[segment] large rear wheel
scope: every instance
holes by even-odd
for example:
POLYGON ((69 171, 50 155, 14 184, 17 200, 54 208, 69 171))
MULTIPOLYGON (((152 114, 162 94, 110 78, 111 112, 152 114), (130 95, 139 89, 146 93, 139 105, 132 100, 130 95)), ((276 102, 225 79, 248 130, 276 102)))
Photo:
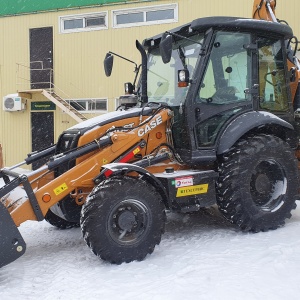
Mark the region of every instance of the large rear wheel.
POLYGON ((296 208, 295 202, 298 192, 298 188, 299 184, 297 163, 294 153, 286 143, 277 137, 268 135, 262 135, 252 136, 238 142, 231 151, 223 155, 219 161, 219 178, 217 184, 217 203, 222 213, 230 222, 239 226, 242 230, 255 232, 264 231, 271 229, 275 229, 284 224, 285 220, 291 217, 291 210, 296 208))
POLYGON ((94 189, 83 206, 81 216, 81 227, 85 241, 95 254, 103 259, 113 263, 119 264, 124 262, 139 261, 144 259, 146 255, 152 253, 156 245, 160 243, 162 234, 164 230, 165 218, 164 206, 161 197, 152 185, 138 178, 126 177, 114 177, 104 182, 94 189))

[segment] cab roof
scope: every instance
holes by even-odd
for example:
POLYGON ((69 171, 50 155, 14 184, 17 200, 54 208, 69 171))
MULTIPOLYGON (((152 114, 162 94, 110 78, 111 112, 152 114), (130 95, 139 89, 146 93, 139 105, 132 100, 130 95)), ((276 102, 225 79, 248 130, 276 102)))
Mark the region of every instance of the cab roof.
MULTIPOLYGON (((190 23, 178 27, 168 31, 179 34, 187 37, 192 35, 196 32, 204 32, 211 28, 213 29, 229 31, 239 31, 262 34, 270 36, 271 35, 279 36, 288 39, 293 37, 293 33, 292 29, 288 25, 284 24, 261 20, 247 18, 231 17, 208 17, 196 19, 190 23)), ((148 39, 144 40, 143 44, 147 48, 158 45, 163 33, 148 39)))
POLYGON ((205 18, 202 18, 192 21, 190 26, 193 31, 203 31, 212 28, 224 30, 244 31, 251 32, 259 32, 266 33, 283 36, 284 38, 289 38, 293 37, 293 31, 288 25, 284 24, 271 22, 269 21, 253 19, 246 18, 230 17, 209 17, 205 18))

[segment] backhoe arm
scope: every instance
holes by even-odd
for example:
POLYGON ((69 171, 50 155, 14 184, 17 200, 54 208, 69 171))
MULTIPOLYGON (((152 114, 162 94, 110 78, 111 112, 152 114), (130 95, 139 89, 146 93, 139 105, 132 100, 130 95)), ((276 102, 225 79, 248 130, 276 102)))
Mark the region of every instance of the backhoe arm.
POLYGON ((276 0, 254 0, 253 9, 253 16, 252 14, 253 19, 257 19, 275 22, 277 22, 276 16, 275 13, 276 4, 276 0))
MULTIPOLYGON (((294 109, 297 110, 300 108, 300 100, 296 99, 299 92, 297 93, 300 77, 300 64, 298 59, 295 55, 298 43, 297 39, 295 37, 290 41, 286 40, 286 44, 289 54, 288 53, 287 67, 290 74, 290 85, 292 100, 294 104, 294 109), (291 43, 296 41, 295 51, 291 48, 291 43)), ((276 17, 275 12, 277 0, 254 0, 252 18, 255 19, 263 20, 277 23, 280 22, 276 17)), ((260 74, 264 74, 267 72, 264 68, 264 66, 260 66, 260 74)), ((262 85, 260 89, 263 89, 262 85)))

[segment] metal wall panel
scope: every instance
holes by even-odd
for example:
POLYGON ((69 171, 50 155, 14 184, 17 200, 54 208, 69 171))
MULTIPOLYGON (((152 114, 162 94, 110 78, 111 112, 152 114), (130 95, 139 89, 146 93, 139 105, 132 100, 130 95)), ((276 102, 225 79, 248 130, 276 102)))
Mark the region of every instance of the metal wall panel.
MULTIPOLYGON (((134 77, 134 65, 115 57, 113 73, 110 78, 105 77, 103 69, 103 60, 107 51, 111 50, 139 63, 141 58, 135 47, 135 40, 142 42, 144 38, 157 34, 169 29, 191 21, 196 18, 215 15, 251 17, 253 1, 249 0, 208 1, 202 0, 153 0, 106 6, 15 16, 0 18, 0 38, 2 47, 0 53, 0 97, 26 89, 26 84, 17 86, 16 73, 16 63, 29 64, 29 29, 52 26, 54 34, 54 75, 58 93, 64 98, 109 98, 109 111, 115 110, 115 98, 123 92, 123 86, 124 82, 132 81, 134 77), (147 26, 140 26, 129 28, 112 28, 112 10, 168 4, 178 3, 179 9, 179 19, 178 23, 163 24, 147 26), (59 32, 59 16, 72 15, 96 12, 108 12, 108 29, 94 31, 63 34, 59 32)), ((0 141, 2 145, 5 164, 12 165, 24 159, 26 153, 30 152, 31 139, 30 124, 30 104, 25 112, 4 112, 1 104, 0 115, 0 141)), ((294 30, 295 35, 300 35, 299 21, 296 12, 300 10, 300 0, 291 0, 287 2, 283 0, 277 0, 277 14, 278 18, 287 20, 294 30)), ((54 114, 55 130, 55 141, 62 131, 75 124, 74 120, 57 108, 54 114)), ((33 101, 45 100, 41 95, 34 95, 33 101)), ((28 77, 25 71, 24 78, 28 77)))

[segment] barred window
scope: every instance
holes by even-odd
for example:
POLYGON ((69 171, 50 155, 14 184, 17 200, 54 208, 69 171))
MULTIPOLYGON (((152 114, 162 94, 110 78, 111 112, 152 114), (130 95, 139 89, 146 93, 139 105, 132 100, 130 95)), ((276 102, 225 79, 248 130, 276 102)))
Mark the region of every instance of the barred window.
POLYGON ((60 33, 68 33, 75 32, 88 31, 106 29, 108 28, 107 21, 107 12, 103 12, 99 13, 87 14, 79 15, 75 15, 61 16, 60 19, 60 33))
POLYGON ((161 5, 128 9, 116 10, 112 11, 113 17, 113 27, 116 28, 128 27, 137 26, 157 24, 176 22, 178 21, 178 4, 171 4, 169 5, 161 5))
POLYGON ((69 104, 77 110, 83 113, 96 112, 107 112, 108 109, 107 104, 107 99, 70 99, 66 100, 69 104))

